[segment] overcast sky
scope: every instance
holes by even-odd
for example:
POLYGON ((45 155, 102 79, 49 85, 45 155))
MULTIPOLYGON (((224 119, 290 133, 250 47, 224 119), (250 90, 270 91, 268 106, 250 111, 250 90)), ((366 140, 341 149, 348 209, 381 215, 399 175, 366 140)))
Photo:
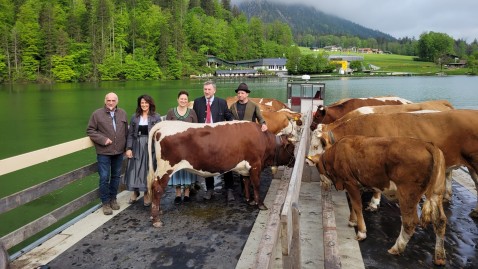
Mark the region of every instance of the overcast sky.
MULTIPOLYGON (((396 38, 409 37, 415 37, 417 40, 423 32, 434 32, 445 33, 455 39, 464 39, 467 43, 471 43, 474 39, 478 39, 478 0, 266 0, 269 2, 292 3, 300 3, 316 7, 319 10, 359 24, 365 27, 380 31, 391 35, 396 38)), ((250 0, 232 0, 232 3, 237 3, 250 0)))

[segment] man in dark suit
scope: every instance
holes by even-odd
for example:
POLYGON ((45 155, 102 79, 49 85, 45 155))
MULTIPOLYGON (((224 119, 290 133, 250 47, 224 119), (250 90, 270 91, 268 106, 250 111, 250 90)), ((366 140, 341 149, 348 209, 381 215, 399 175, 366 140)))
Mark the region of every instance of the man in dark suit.
MULTIPOLYGON (((232 114, 227 105, 227 103, 224 99, 214 96, 217 87, 213 81, 206 81, 203 86, 204 96, 195 98, 193 108, 197 115, 199 123, 211 123, 234 120, 232 114)), ((233 187, 233 176, 231 171, 224 174, 225 189, 227 190, 227 201, 235 201, 234 196, 232 191, 233 187)), ((205 179, 207 191, 203 199, 210 200, 214 194, 214 177, 207 177, 205 179)))

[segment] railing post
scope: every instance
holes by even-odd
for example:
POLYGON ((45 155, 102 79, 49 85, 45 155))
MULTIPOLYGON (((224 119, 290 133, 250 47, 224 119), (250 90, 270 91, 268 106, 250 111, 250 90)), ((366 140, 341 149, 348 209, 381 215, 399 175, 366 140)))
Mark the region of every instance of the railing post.
POLYGON ((293 234, 292 235, 290 248, 289 255, 283 255, 283 269, 297 269, 301 268, 301 251, 300 228, 300 212, 298 204, 295 202, 291 205, 292 211, 292 230, 293 234))
POLYGON ((321 191, 322 205, 322 215, 323 227, 324 259, 324 269, 341 269, 341 262, 339 253, 338 238, 336 227, 334 209, 332 198, 331 191, 324 188, 323 187, 321 191))
POLYGON ((11 267, 9 265, 10 263, 9 255, 4 246, 3 242, 0 241, 0 269, 7 269, 11 267))

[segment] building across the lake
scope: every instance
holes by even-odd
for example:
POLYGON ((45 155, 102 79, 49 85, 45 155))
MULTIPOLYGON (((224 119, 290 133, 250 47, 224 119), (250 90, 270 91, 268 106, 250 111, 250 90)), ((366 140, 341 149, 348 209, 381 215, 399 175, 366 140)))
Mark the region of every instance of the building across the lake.
POLYGON ((207 55, 207 66, 212 67, 217 69, 215 73, 216 76, 228 77, 237 76, 258 76, 265 73, 273 73, 279 75, 287 74, 287 70, 286 65, 287 59, 283 58, 267 58, 247 60, 237 61, 229 61, 221 59, 213 55, 207 55))

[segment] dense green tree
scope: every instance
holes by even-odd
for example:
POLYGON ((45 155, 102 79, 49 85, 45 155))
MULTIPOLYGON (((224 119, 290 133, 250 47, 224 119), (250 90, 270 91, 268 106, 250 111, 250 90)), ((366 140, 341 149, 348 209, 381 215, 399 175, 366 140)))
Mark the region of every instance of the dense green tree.
POLYGON ((177 54, 173 46, 169 45, 167 49, 168 57, 168 66, 166 72, 166 78, 169 79, 177 79, 181 78, 182 73, 182 69, 181 62, 177 57, 177 54))
POLYGON ((317 70, 317 55, 313 54, 304 54, 306 55, 302 55, 299 62, 298 72, 301 74, 314 74, 318 73, 317 70))
POLYGON ((74 61, 74 57, 72 56, 64 56, 64 57, 53 55, 51 58, 52 66, 53 66, 51 70, 56 80, 62 82, 68 82, 77 81, 78 75, 73 69, 75 63, 74 61))
POLYGON ((14 24, 14 19, 15 13, 14 6, 12 2, 8 0, 0 0, 0 55, 0 82, 11 78, 11 63, 9 46, 11 41, 11 37, 10 32, 14 24))
POLYGON ((287 53, 287 58, 286 67, 289 73, 292 74, 298 74, 299 70, 301 55, 300 49, 296 46, 291 46, 293 47, 290 47, 287 53))
POLYGON ((15 27, 17 42, 14 43, 15 48, 14 49, 15 53, 21 55, 15 55, 18 67, 16 77, 20 79, 26 79, 34 82, 38 77, 40 69, 41 49, 43 45, 44 41, 38 21, 40 4, 34 0, 27 0, 20 8, 15 27))
POLYGON ((446 34, 442 33, 428 32, 430 33, 424 33, 420 35, 420 39, 418 41, 418 56, 422 59, 428 61, 434 62, 439 64, 443 64, 443 59, 447 57, 447 55, 454 54, 453 48, 454 44, 454 40, 446 34))
POLYGON ((215 14, 215 5, 214 0, 201 0, 200 3, 201 8, 203 9, 206 14, 206 15, 210 16, 214 16, 215 14))
POLYGON ((470 68, 470 73, 473 75, 478 75, 478 52, 476 52, 468 58, 467 67, 470 68))

